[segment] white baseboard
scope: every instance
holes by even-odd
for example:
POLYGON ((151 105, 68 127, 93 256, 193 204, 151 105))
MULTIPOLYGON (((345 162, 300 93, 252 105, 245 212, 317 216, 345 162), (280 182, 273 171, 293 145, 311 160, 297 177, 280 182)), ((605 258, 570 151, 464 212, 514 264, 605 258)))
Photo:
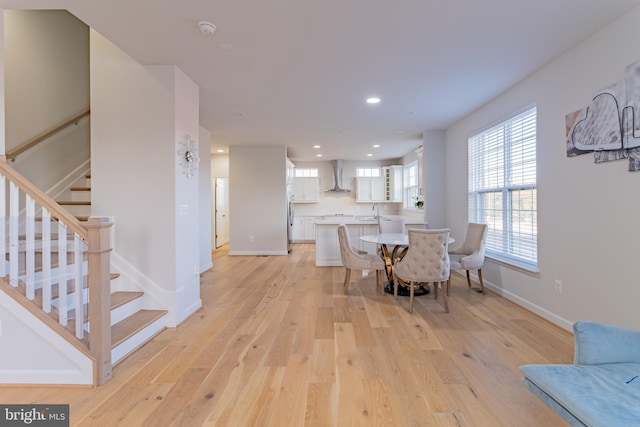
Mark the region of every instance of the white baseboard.
POLYGON ((246 256, 259 256, 280 255, 287 255, 290 253, 287 251, 229 251, 228 255, 233 256, 239 255, 246 256))
MULTIPOLYGON (((519 296, 501 288, 490 282, 485 279, 483 281, 486 288, 501 296, 530 311, 558 326, 570 332, 573 332, 573 322, 570 321, 519 296)), ((478 281, 477 275, 471 274, 471 277, 478 281)), ((464 273, 461 274, 466 282, 466 278, 464 273)))

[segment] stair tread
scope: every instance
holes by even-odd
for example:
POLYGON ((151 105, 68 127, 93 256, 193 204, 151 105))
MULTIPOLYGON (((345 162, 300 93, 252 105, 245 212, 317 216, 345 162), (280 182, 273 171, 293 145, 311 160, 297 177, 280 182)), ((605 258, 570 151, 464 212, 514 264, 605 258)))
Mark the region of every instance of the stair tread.
POLYGON ((92 202, 88 201, 58 201, 56 202, 60 205, 79 206, 90 206, 92 202))
POLYGON ((72 187, 71 186, 70 191, 91 191, 91 187, 72 187))
POLYGON ((163 316, 168 312, 165 310, 141 310, 131 316, 117 323, 111 327, 112 348, 113 348, 120 344, 140 330, 144 328, 163 316))
MULTIPOLYGON (((51 286, 51 298, 59 298, 59 285, 60 284, 56 283, 51 286)), ((75 290, 75 288, 72 280, 68 280, 67 285, 67 294, 72 294, 75 290)), ((40 306, 42 306, 41 302, 42 294, 42 288, 37 288, 39 289, 35 289, 35 293, 36 297, 40 303, 40 306)), ((119 277, 121 275, 118 273, 110 273, 110 280, 113 280, 119 277)), ((83 289, 87 289, 89 285, 85 282, 83 285, 83 289)))
MULTIPOLYGON (((145 292, 137 291, 118 291, 110 294, 110 309, 111 311, 124 305, 127 303, 132 301, 143 296, 145 292)), ((83 304, 84 315, 83 318, 84 322, 88 322, 88 304, 83 304)), ((70 320, 76 318, 75 313, 75 309, 70 310, 68 316, 70 320)))
POLYGON ((111 294, 111 308, 112 310, 119 307, 144 295, 144 293, 140 291, 116 291, 111 294))

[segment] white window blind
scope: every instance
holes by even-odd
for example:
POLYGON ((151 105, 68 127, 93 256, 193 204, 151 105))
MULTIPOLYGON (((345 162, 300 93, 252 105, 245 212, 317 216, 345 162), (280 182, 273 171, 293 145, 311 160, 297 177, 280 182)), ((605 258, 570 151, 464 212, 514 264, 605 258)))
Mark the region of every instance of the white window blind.
POLYGON ((418 166, 417 162, 413 162, 404 167, 404 177, 403 181, 404 185, 404 208, 415 208, 418 195, 418 166))
POLYGON ((537 201, 536 178, 536 108, 534 107, 472 137, 468 140, 469 182, 469 221, 488 224, 488 232, 486 248, 487 254, 499 260, 532 270, 537 270, 537 201))

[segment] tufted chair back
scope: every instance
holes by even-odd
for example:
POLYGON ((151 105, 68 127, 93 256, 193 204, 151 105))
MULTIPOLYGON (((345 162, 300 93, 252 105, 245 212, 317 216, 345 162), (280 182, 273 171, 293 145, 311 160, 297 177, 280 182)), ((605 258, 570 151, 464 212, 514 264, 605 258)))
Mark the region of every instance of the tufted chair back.
POLYGON ((382 259, 376 255, 369 254, 365 252, 360 252, 352 247, 348 230, 346 225, 342 224, 338 226, 338 237, 342 262, 346 269, 344 286, 346 292, 348 288, 350 278, 351 270, 376 270, 376 280, 377 286, 380 286, 380 281, 385 265, 382 259))
POLYGON ((451 264, 451 268, 455 270, 466 270, 468 286, 471 287, 471 282, 469 270, 477 270, 478 274, 478 278, 482 293, 486 293, 482 277, 482 269, 485 257, 485 248, 488 228, 487 224, 469 223, 467 229, 465 239, 461 247, 449 250, 451 264))
MULTIPOLYGON (((450 262, 448 252, 449 229, 408 229, 409 246, 406 255, 394 265, 394 276, 408 282, 410 287, 410 311, 412 311, 414 287, 420 283, 435 282, 434 294, 437 298, 437 285, 448 282, 450 274, 450 262)), ((446 298, 446 292, 442 292, 445 306, 448 312, 448 302, 446 298)), ((397 279, 394 287, 397 291, 397 279)))

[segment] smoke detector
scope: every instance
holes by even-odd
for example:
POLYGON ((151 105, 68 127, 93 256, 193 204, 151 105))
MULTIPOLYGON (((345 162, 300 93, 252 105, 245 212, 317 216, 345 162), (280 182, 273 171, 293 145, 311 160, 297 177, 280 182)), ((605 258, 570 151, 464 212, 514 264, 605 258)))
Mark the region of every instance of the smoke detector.
POLYGON ((206 21, 200 21, 198 24, 201 33, 205 35, 212 35, 214 34, 216 30, 216 26, 210 22, 206 21))

